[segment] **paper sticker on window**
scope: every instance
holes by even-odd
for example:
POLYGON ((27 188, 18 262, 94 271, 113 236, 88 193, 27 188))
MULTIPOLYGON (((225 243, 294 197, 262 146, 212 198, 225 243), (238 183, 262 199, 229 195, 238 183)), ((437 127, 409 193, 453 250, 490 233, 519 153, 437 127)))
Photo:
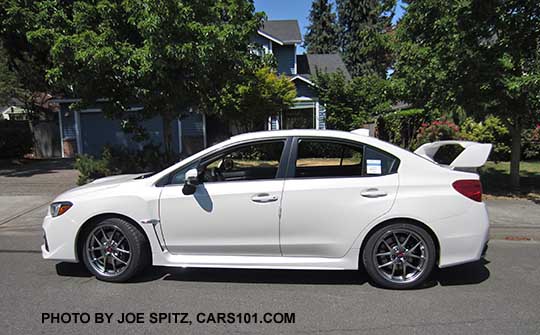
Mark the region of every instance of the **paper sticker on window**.
POLYGON ((367 174, 381 174, 382 172, 382 167, 381 160, 372 160, 368 159, 367 161, 366 159, 366 170, 367 174))

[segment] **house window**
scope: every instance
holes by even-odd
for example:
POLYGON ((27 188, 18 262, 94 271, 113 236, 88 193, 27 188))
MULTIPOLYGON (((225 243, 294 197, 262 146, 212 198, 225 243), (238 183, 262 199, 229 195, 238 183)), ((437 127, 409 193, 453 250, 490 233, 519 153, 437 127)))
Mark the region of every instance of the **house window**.
POLYGON ((281 125, 281 129, 316 129, 315 108, 310 108, 303 108, 291 109, 284 112, 282 116, 281 125))

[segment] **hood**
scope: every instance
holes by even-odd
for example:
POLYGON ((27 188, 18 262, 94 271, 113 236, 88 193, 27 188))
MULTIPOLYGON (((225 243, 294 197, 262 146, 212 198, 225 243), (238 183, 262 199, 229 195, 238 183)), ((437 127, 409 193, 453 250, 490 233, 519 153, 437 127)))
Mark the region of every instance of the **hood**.
POLYGON ((97 179, 92 182, 69 190, 59 195, 55 201, 68 200, 72 199, 75 197, 83 195, 89 193, 114 188, 126 183, 132 182, 138 178, 148 174, 149 173, 141 173, 137 174, 132 174, 118 175, 101 178, 97 179))

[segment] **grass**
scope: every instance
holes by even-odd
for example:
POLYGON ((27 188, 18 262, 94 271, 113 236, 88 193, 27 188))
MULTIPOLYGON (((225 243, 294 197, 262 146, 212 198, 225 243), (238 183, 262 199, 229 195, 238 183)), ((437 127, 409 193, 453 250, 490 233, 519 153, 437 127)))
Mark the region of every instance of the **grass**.
POLYGON ((485 193, 497 196, 518 196, 532 198, 536 199, 540 197, 540 161, 522 161, 520 167, 521 185, 518 191, 512 190, 510 182, 510 162, 496 162, 488 161, 485 166, 480 169, 480 173, 483 186, 485 193))

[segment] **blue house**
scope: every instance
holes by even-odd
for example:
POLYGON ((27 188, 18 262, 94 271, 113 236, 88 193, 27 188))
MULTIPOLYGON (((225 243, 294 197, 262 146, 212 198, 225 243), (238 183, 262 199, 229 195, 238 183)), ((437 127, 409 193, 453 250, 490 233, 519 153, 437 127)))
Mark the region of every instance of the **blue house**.
MULTIPOLYGON (((264 129, 268 130, 308 128, 309 129, 326 129, 326 116, 324 106, 318 101, 312 77, 317 71, 330 72, 341 71, 349 78, 349 74, 339 54, 297 54, 297 48, 302 42, 302 37, 297 20, 268 20, 253 38, 253 42, 261 46, 262 52, 273 55, 277 62, 278 73, 288 76, 295 85, 297 93, 294 105, 287 111, 269 119, 264 129)), ((101 109, 95 108, 80 110, 70 110, 69 106, 77 99, 55 99, 60 106, 59 121, 63 157, 76 153, 98 156, 105 145, 121 146, 133 149, 141 148, 144 144, 132 140, 130 136, 122 131, 121 120, 112 120, 105 118, 101 109)), ((225 120, 221 120, 196 113, 192 113, 187 116, 177 120, 172 129, 174 141, 173 150, 187 156, 236 133, 225 120)), ((152 143, 161 143, 162 121, 157 117, 143 122, 152 143)), ((135 113, 143 107, 133 107, 131 111, 135 113)))

